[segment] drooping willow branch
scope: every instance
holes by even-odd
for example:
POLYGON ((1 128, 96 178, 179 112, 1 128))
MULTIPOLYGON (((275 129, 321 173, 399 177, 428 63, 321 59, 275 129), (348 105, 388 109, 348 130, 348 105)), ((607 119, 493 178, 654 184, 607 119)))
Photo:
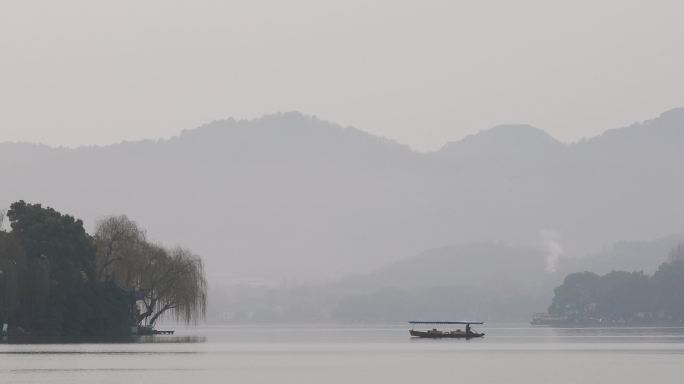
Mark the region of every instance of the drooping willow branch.
POLYGON ((204 317, 206 313, 207 285, 202 260, 184 248, 167 249, 161 246, 149 243, 145 237, 145 232, 125 216, 114 216, 99 221, 96 231, 98 278, 112 280, 122 288, 138 294, 144 306, 144 310, 136 316, 138 324, 145 322, 152 327, 159 319, 169 316, 178 321, 189 323, 204 317))

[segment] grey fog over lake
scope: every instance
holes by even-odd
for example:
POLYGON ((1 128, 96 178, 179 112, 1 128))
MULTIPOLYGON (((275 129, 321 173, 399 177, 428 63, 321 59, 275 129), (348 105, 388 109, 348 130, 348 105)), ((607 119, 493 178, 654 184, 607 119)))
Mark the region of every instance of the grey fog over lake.
POLYGON ((0 383, 142 383, 146 384, 231 383, 675 383, 684 370, 684 2, 671 0, 144 0, 4 0, 0 2, 0 383))

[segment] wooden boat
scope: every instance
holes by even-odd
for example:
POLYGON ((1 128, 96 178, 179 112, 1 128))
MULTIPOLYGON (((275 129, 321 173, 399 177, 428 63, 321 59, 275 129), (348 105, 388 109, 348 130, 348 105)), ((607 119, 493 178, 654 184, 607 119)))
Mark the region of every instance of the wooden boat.
POLYGON ((462 338, 466 339, 484 337, 484 333, 473 332, 469 326, 473 324, 484 324, 483 322, 471 321, 411 321, 409 322, 413 327, 409 331, 411 337, 428 338, 462 338), (466 325, 466 330, 464 331, 459 329, 451 331, 443 331, 435 328, 423 331, 413 329, 417 325, 421 325, 424 324, 428 324, 433 325, 437 324, 444 325, 452 325, 457 324, 462 325, 466 325))

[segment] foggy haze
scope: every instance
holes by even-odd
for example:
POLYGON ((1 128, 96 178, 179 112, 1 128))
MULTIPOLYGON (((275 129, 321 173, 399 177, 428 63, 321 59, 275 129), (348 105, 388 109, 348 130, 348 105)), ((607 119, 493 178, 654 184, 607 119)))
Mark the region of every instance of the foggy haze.
POLYGON ((107 383, 436 383, 668 383, 681 376, 684 348, 684 2, 669 0, 370 0, 0 0, 0 383, 47 382, 56 384, 107 383))
POLYGON ((494 242, 538 248, 547 256, 537 266, 553 273, 562 257, 579 257, 621 240, 647 240, 682 232, 680 199, 684 192, 681 175, 684 109, 676 109, 640 124, 609 131, 600 136, 571 145, 560 143, 539 129, 524 125, 499 126, 447 145, 439 151, 421 155, 395 142, 297 113, 277 114, 250 121, 223 120, 190 130, 170 140, 133 142, 110 146, 60 149, 24 144, 0 144, 0 166, 5 182, 0 194, 2 207, 20 199, 43 203, 73 213, 91 227, 96 219, 111 214, 128 214, 147 229, 153 240, 190 247, 204 257, 210 278, 274 280, 289 278, 317 281, 369 271, 437 247, 476 242, 494 242))
POLYGON ((420 151, 436 150, 444 144, 499 124, 523 123, 541 127, 563 143, 597 135, 607 129, 620 127, 684 104, 682 68, 684 63, 681 1, 442 1, 282 1, 278 0, 186 1, 133 1, 99 2, 71 0, 55 2, 3 1, 0 16, 0 141, 25 141, 68 146, 115 143, 122 141, 175 136, 182 130, 225 117, 255 118, 271 112, 300 110, 406 144, 420 151))

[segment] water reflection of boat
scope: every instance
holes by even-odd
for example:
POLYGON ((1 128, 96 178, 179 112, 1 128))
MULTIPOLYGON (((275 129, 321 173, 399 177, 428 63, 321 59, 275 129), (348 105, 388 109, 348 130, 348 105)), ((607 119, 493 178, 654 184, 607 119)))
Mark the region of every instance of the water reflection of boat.
POLYGON ((474 332, 471 328, 472 323, 481 325, 485 323, 481 322, 475 321, 408 321, 413 327, 408 331, 412 337, 427 338, 464 338, 466 339, 482 337, 486 334, 482 333, 474 332), (414 329, 416 325, 426 325, 424 324, 435 325, 466 325, 466 330, 464 331, 460 329, 448 331, 439 330, 435 328, 423 331, 414 329))

